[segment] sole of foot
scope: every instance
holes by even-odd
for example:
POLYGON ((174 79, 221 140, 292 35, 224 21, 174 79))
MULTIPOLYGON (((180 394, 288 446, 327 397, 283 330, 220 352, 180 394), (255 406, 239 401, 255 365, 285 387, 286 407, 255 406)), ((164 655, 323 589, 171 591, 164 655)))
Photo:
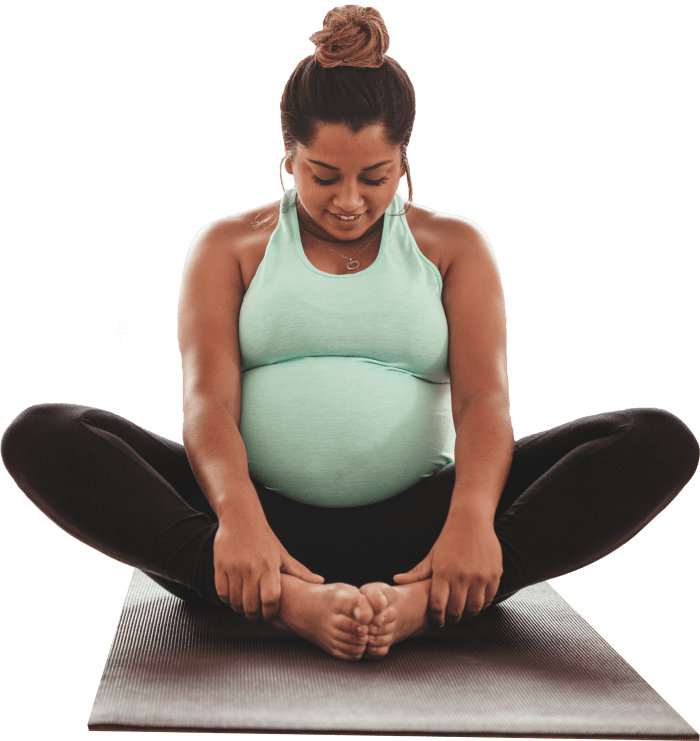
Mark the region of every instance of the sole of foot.
POLYGON ((361 659, 367 646, 370 623, 375 614, 368 600, 356 586, 342 583, 322 584, 312 584, 283 574, 284 585, 278 618, 286 627, 335 657, 346 660, 356 661, 361 659))

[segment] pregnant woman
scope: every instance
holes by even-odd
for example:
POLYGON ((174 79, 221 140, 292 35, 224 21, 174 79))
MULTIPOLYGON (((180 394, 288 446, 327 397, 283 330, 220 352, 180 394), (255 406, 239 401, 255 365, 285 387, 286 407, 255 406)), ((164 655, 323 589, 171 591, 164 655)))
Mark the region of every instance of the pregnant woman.
MULTIPOLYGON (((179 336, 184 378, 184 447, 110 412, 73 404, 40 404, 23 411, 4 432, 1 455, 8 470, 25 494, 60 527, 101 552, 139 569, 182 600, 206 600, 304 637, 339 659, 382 659, 394 644, 440 624, 475 615, 529 585, 579 569, 623 545, 664 509, 692 477, 698 462, 698 444, 688 427, 672 413, 650 407, 594 414, 514 442, 509 412, 504 297, 494 255, 485 234, 467 218, 449 216, 414 203, 407 152, 415 115, 414 89, 402 67, 386 54, 390 38, 378 11, 350 4, 327 13, 322 30, 311 36, 317 51, 300 62, 289 79, 281 101, 285 169, 295 182, 279 201, 215 221, 197 233, 185 265, 179 309, 179 336), (406 202, 397 191, 404 174, 410 191, 406 202)), ((457 181, 458 161, 444 164, 457 181)))

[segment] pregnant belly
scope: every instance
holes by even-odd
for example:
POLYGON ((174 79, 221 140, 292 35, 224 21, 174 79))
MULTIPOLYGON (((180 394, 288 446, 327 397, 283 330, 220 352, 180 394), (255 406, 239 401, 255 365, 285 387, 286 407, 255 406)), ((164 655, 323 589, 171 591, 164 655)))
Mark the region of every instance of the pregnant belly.
POLYGON ((454 434, 449 384, 434 384, 381 363, 360 358, 323 356, 303 358, 259 367, 245 372, 242 377, 241 434, 245 443, 251 475, 267 487, 298 501, 325 507, 344 507, 364 505, 391 497, 454 461, 454 434))

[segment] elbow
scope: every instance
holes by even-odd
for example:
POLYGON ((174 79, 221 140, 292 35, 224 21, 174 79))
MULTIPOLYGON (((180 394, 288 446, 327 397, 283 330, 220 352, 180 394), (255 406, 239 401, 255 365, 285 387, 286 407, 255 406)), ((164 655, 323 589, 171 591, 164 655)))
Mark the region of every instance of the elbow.
POLYGON ((453 404, 453 417, 456 430, 465 415, 485 416, 498 421, 499 425, 504 425, 510 428, 512 435, 512 425, 510 415, 510 400, 507 386, 497 386, 499 387, 481 389, 473 393, 467 398, 459 400, 453 404))
POLYGON ((183 441, 186 447, 190 439, 197 437, 202 428, 215 428, 219 426, 216 419, 224 415, 231 418, 238 428, 240 424, 240 405, 236 406, 235 400, 227 399, 212 390, 193 389, 183 394, 183 425, 182 429, 183 441))

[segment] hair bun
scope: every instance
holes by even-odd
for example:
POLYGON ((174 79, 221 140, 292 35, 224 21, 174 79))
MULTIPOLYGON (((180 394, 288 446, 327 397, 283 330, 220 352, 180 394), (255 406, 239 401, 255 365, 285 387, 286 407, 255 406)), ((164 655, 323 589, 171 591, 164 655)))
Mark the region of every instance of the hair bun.
POLYGON ((323 30, 313 34, 310 39, 316 46, 314 57, 321 66, 327 67, 345 66, 379 68, 383 63, 385 54, 389 46, 389 36, 381 14, 375 8, 356 5, 346 5, 337 7, 327 13, 323 23, 323 30))

